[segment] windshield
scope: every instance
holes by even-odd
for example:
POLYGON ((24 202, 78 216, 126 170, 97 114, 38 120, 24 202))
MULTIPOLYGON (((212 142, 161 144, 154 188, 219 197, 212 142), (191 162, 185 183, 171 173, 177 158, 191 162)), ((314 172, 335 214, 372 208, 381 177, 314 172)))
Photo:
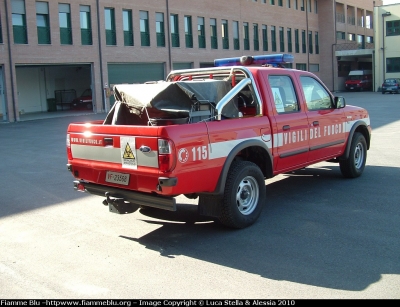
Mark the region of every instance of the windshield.
POLYGON ((364 76, 360 75, 349 75, 347 80, 362 80, 362 77, 364 76))

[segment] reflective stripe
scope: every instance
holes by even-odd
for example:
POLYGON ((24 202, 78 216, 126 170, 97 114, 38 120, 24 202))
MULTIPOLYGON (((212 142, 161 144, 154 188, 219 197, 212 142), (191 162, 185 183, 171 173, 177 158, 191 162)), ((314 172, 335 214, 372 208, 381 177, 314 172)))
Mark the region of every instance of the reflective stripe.
MULTIPOLYGON (((351 130, 355 123, 360 122, 360 121, 365 123, 365 125, 369 126, 370 124, 370 118, 368 117, 369 118, 358 119, 350 121, 342 122, 344 123, 340 124, 342 127, 342 133, 349 133, 351 130)), ((278 148, 284 146, 284 140, 285 134, 287 134, 290 132, 280 132, 273 135, 274 143, 274 148, 278 148)), ((311 139, 310 134, 310 130, 313 128, 306 128, 308 129, 299 130, 301 134, 296 134, 296 136, 302 136, 304 141, 307 141, 311 139)), ((336 126, 336 124, 335 124, 331 126, 336 126)), ((298 133, 297 129, 295 133, 298 133)))
MULTIPOLYGON (((108 147, 92 146, 73 144, 71 144, 71 149, 73 158, 88 160, 122 164, 121 152, 121 148, 108 147)), ((152 151, 148 153, 144 153, 137 149, 136 155, 138 166, 144 166, 158 168, 158 151, 152 151)))
MULTIPOLYGON (((216 159, 220 158, 227 157, 234 147, 243 142, 249 140, 256 140, 261 141, 266 144, 267 148, 271 148, 271 141, 266 142, 262 140, 261 136, 250 138, 236 140, 232 140, 214 143, 210 144, 209 147, 209 159, 216 159)), ((265 135, 269 138, 270 140, 270 135, 265 135)))

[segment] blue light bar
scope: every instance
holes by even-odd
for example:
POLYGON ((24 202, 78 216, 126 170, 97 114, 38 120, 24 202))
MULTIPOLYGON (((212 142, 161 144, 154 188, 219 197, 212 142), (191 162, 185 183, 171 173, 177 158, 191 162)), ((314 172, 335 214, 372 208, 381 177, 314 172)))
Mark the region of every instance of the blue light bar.
POLYGON ((273 54, 269 55, 247 56, 228 58, 218 59, 214 60, 214 67, 229 66, 246 66, 255 65, 259 66, 264 65, 271 65, 280 66, 286 63, 293 63, 294 59, 293 55, 289 54, 273 54))

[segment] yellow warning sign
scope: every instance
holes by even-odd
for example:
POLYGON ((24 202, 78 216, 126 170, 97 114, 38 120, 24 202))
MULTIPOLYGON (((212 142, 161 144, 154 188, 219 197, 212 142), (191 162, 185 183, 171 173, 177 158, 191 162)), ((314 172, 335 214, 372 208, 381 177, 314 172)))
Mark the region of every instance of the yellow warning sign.
POLYGON ((121 137, 120 140, 120 151, 122 166, 124 168, 137 169, 136 147, 136 142, 135 137, 121 137))
POLYGON ((123 156, 124 159, 135 159, 135 157, 129 144, 130 143, 126 143, 125 150, 123 156))

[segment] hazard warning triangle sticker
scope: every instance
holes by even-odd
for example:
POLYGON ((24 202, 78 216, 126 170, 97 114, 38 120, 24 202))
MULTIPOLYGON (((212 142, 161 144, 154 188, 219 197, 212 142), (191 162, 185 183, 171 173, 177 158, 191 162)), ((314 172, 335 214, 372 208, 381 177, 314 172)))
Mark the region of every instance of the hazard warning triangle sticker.
POLYGON ((137 169, 136 148, 135 138, 133 137, 121 137, 120 140, 120 146, 122 167, 125 168, 137 169))
POLYGON ((135 157, 129 144, 128 142, 125 147, 125 150, 123 156, 124 159, 135 159, 135 157))

